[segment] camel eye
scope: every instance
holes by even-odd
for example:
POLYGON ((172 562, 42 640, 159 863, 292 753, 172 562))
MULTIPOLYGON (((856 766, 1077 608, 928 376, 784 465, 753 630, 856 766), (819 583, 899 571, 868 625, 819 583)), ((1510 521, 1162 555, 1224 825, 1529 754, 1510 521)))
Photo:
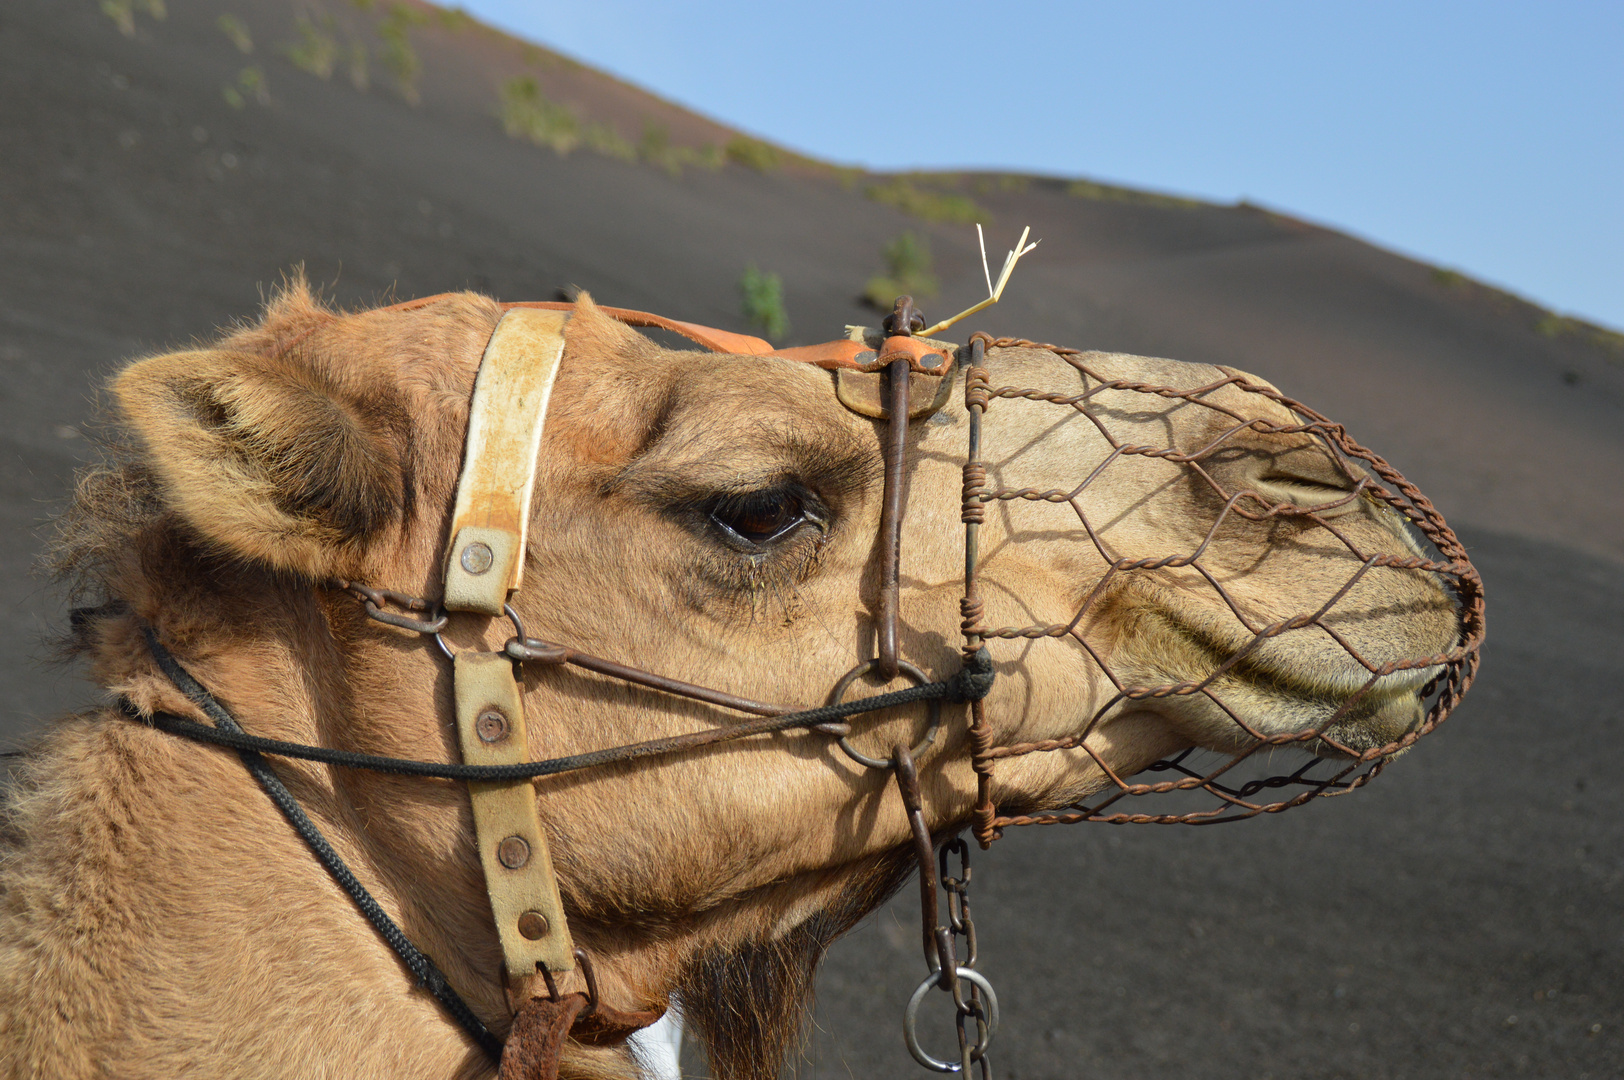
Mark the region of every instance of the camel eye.
POLYGON ((809 509, 809 498, 792 488, 782 487, 725 497, 712 508, 710 516, 726 537, 753 547, 761 547, 786 538, 804 524, 818 519, 809 509))

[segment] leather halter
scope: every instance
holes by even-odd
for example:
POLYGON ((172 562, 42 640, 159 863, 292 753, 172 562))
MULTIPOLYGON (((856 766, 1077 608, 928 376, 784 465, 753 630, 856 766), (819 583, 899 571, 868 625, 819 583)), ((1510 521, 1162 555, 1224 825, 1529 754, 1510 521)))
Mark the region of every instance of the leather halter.
MULTIPOLYGON (((508 303, 484 350, 471 401, 463 468, 458 484, 444 572, 444 608, 498 617, 511 612, 507 600, 522 582, 531 496, 550 397, 565 352, 566 329, 576 305, 562 302, 508 303)), ((904 297, 885 322, 885 336, 871 345, 867 335, 778 351, 761 339, 615 307, 598 309, 625 324, 671 330, 713 351, 790 359, 833 371, 841 403, 863 415, 890 420, 887 447, 877 659, 852 671, 876 669, 893 679, 904 666, 896 654, 896 630, 903 440, 909 419, 939 410, 950 388, 953 358, 937 344, 911 335, 925 323, 904 297), (913 394, 913 383, 934 381, 929 393, 913 394)), ((507 782, 469 784, 478 850, 512 992, 520 1001, 531 997, 534 979, 574 970, 574 948, 532 786, 523 778, 507 782)), ((506 765, 525 761, 528 747, 521 690, 506 652, 461 652, 454 657, 454 697, 459 740, 465 765, 506 765)), ((432 296, 383 310, 417 309, 438 299, 432 296)))
MULTIPOLYGON (((954 960, 950 934, 936 923, 935 872, 912 759, 933 741, 939 727, 941 699, 973 704, 975 717, 992 683, 992 662, 985 649, 967 650, 959 674, 937 683, 896 655, 903 451, 909 421, 944 405, 956 358, 912 336, 925 322, 904 296, 878 336, 859 329, 847 340, 773 353, 761 340, 637 312, 601 309, 626 323, 672 329, 714 350, 778 356, 831 369, 841 401, 858 413, 887 420, 875 658, 861 662, 838 680, 828 705, 803 711, 755 702, 528 638, 507 598, 521 581, 529 503, 548 402, 565 350, 565 332, 573 304, 507 304, 483 352, 471 405, 464 465, 457 492, 441 602, 345 582, 330 583, 362 599, 369 619, 434 638, 454 663, 454 699, 464 763, 456 765, 378 757, 253 737, 169 654, 150 627, 144 629, 154 661, 215 726, 125 704, 125 713, 176 735, 234 748, 289 821, 410 971, 470 1036, 500 1062, 502 1080, 555 1080, 563 1039, 614 1043, 657 1020, 661 1011, 622 1012, 599 1000, 588 954, 572 946, 530 779, 799 727, 834 736, 847 756, 869 768, 893 771, 907 806, 919 864, 924 921, 934 927, 938 956, 927 984, 950 989, 959 1001, 958 979, 976 976, 954 960), (514 1024, 506 1045, 497 1040, 428 958, 417 950, 343 863, 259 755, 267 753, 354 768, 463 780, 469 784, 479 854, 503 955, 514 1024), (625 681, 756 715, 744 723, 545 761, 527 761, 522 694, 513 665, 528 661, 575 664, 625 681), (914 749, 898 744, 891 759, 869 758, 849 745, 846 718, 922 701, 930 704, 930 725, 914 749), (440 636, 451 611, 507 615, 517 634, 498 652, 453 652, 440 636), (891 680, 905 673, 915 686, 848 702, 843 695, 856 678, 874 670, 891 680), (555 973, 573 970, 578 961, 588 992, 560 995, 555 973), (915 384, 934 378, 934 392, 914 395, 915 384)), ((998 1013, 989 988, 990 1019, 964 1053, 983 1055, 998 1013)), ((381 310, 412 309, 433 301, 429 298, 381 310)), ((972 1004, 959 1012, 988 1019, 972 1004)))

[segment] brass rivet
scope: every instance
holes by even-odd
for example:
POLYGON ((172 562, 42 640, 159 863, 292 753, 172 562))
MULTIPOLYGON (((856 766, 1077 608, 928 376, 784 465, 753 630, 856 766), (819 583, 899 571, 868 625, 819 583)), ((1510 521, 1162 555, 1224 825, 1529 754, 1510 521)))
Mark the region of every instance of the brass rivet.
POLYGON ((494 555, 492 550, 487 544, 475 542, 464 548, 459 559, 464 570, 473 575, 481 575, 490 570, 494 562, 494 555))
POLYGON ((519 869, 528 863, 531 853, 529 844, 521 837, 515 835, 507 837, 500 842, 497 849, 497 856, 502 865, 510 869, 519 869))
POLYGON ((517 926, 522 936, 529 940, 538 940, 547 936, 550 931, 550 925, 546 917, 537 911, 526 911, 518 919, 517 926))
POLYGON ((478 736, 484 743, 495 743, 504 740, 509 734, 509 723, 507 717, 498 709, 490 708, 481 712, 476 719, 475 728, 478 736))

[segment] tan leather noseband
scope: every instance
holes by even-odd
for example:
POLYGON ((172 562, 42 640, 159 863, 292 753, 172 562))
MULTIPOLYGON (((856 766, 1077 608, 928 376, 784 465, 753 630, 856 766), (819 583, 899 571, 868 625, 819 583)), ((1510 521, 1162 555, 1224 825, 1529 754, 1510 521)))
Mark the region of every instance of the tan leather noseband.
MULTIPOLYGON (((565 353, 566 329, 575 305, 561 302, 508 303, 484 350, 471 401, 463 467, 457 490, 444 571, 444 608, 501 617, 522 580, 531 497, 550 395, 565 353)), ((574 970, 573 946, 532 784, 523 779, 511 782, 469 784, 478 849, 510 983, 574 970)), ((903 402, 901 423, 941 408, 950 387, 951 353, 935 343, 911 337, 907 315, 900 333, 890 333, 871 345, 866 336, 777 351, 761 339, 625 309, 598 308, 623 323, 671 330, 714 351, 790 359, 833 371, 839 400, 854 412, 887 419, 894 400, 903 402), (895 377, 911 385, 891 389, 895 377)), ((465 765, 503 765, 527 760, 528 746, 522 695, 511 658, 504 652, 461 652, 454 656, 454 697, 460 745, 465 765)), ((895 675, 895 635, 881 630, 881 669, 895 675)), ((899 510, 888 497, 885 518, 894 532, 899 510)), ((437 297, 396 305, 395 310, 422 307, 437 297)), ((894 614, 894 597, 882 598, 882 610, 894 614)), ((886 576, 895 580, 894 558, 886 576)))

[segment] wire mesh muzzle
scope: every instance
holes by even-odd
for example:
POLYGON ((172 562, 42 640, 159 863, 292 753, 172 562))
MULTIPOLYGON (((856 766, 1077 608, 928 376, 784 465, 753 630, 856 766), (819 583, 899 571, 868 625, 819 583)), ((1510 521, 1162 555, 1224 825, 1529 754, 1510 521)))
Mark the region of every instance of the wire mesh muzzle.
POLYGON ((971 708, 970 744, 979 789, 972 825, 983 848, 1011 825, 1081 823, 1210 824, 1249 818, 1355 790, 1378 775, 1390 759, 1439 726, 1473 682, 1485 630, 1482 582, 1459 541, 1426 497, 1380 457, 1351 439, 1342 426, 1265 385, 1231 374, 1188 388, 1109 378, 1090 367, 1079 350, 977 333, 971 340, 965 383, 970 436, 960 505, 966 530, 965 588, 961 609, 965 657, 986 646, 997 661, 1000 642, 1072 642, 1114 691, 1077 733, 1065 737, 999 745, 978 700, 971 708), (1244 642, 1202 677, 1152 684, 1124 682, 1112 668, 1109 652, 1086 641, 1085 622, 1103 602, 1106 581, 1173 569, 1199 575, 1243 632, 1244 642), (1067 623, 988 627, 980 583, 980 532, 990 507, 1017 500, 1069 504, 1099 558, 1103 576, 1067 623), (1297 539, 1305 528, 1349 553, 1352 570, 1344 583, 1314 607, 1266 622, 1247 614, 1209 566, 1223 543, 1220 526, 1237 518, 1259 523, 1293 518, 1297 539), (1195 472, 1223 503, 1198 544, 1135 557, 1109 555, 1083 503, 1088 491, 1114 464, 1135 457, 1155 458, 1195 472), (1285 634, 1324 634, 1369 675, 1365 684, 1313 727, 1269 732, 1221 697, 1222 680, 1250 655, 1285 634), (997 399, 1019 399, 1080 413, 1105 440, 1111 452, 1070 489, 1019 488, 990 484, 982 446, 983 425, 997 399), (1429 576, 1452 591, 1461 630, 1453 647, 1430 655, 1373 659, 1326 621, 1360 581, 1375 569, 1429 576), (1246 490, 1226 490, 1201 463, 1248 430, 1271 436, 1307 436, 1366 473, 1343 500, 1307 508, 1246 490), (1091 746, 1087 738, 1112 712, 1141 701, 1199 695, 1233 726, 1232 754, 1191 748, 1156 762, 1138 774, 1122 775, 1091 746), (1083 801, 1035 813, 1002 813, 992 800, 997 763, 1010 758, 1080 748, 1104 776, 1104 786, 1083 801), (1106 391, 1146 394, 1164 408, 1184 403, 1222 414, 1225 434, 1194 448, 1129 444, 1113 434, 1096 397, 1106 391), (1338 733, 1381 679, 1406 670, 1431 673, 1419 691, 1423 718, 1400 736, 1378 746, 1352 746, 1338 733), (1364 550, 1326 515, 1349 499, 1371 499, 1394 510, 1432 547, 1432 554, 1364 550), (995 384, 985 352, 1001 348, 1046 349, 1078 372, 1082 387, 1062 392, 995 384), (1291 422, 1252 416, 1214 399, 1220 390, 1254 395, 1290 412, 1291 422), (1275 749, 1304 750, 1304 760, 1290 772, 1277 772, 1275 749), (1131 801, 1156 794, 1163 812, 1140 812, 1131 801))

